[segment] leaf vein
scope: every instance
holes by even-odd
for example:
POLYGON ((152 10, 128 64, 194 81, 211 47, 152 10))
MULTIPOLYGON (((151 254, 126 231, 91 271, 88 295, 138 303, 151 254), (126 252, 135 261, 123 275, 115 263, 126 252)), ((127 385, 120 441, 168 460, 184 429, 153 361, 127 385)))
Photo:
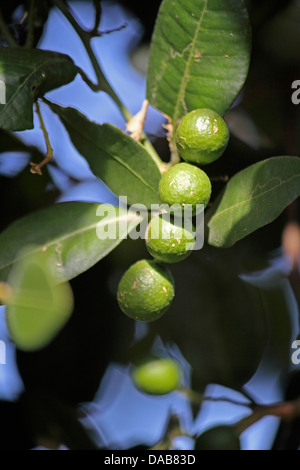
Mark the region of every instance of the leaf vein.
MULTIPOLYGON (((300 174, 295 174, 297 175, 294 175, 290 178, 286 180, 266 191, 257 195, 258 196, 251 197, 242 201, 219 212, 212 217, 211 220, 212 221, 228 212, 229 212, 249 202, 262 197, 266 194, 270 192, 274 191, 281 186, 285 184, 287 184, 296 178, 300 178, 300 174)), ((255 188, 252 193, 252 195, 255 191, 255 188)), ((210 226, 210 221, 209 224, 210 226)))

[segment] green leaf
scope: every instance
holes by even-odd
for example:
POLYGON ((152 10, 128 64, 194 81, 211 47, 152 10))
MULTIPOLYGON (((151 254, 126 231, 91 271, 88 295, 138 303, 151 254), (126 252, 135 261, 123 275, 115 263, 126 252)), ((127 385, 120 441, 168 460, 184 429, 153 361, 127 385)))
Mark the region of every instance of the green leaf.
POLYGON ((64 85, 72 81, 75 77, 77 73, 77 69, 71 58, 66 55, 55 52, 35 49, 26 50, 19 48, 3 48, 0 48, 0 80, 5 84, 6 96, 6 104, 0 104, 0 128, 15 131, 20 131, 33 128, 33 104, 39 96, 43 96, 46 92, 64 85))
POLYGON ((25 251, 13 268, 8 279, 9 284, 12 289, 12 293, 8 300, 6 311, 6 317, 7 323, 12 339, 19 348, 26 351, 32 351, 40 349, 46 346, 56 335, 62 328, 68 320, 73 310, 73 297, 72 292, 68 283, 56 284, 55 279, 51 273, 47 258, 43 253, 35 252, 33 247, 31 254, 27 256, 25 251))
POLYGON ((135 212, 105 204, 75 202, 59 203, 31 214, 18 220, 10 225, 0 236, 0 280, 6 281, 11 267, 20 259, 19 251, 21 246, 36 246, 30 251, 36 253, 44 253, 50 258, 52 273, 59 283, 70 279, 87 270, 114 249, 127 235, 135 227, 141 222, 142 217, 138 216, 135 212), (105 235, 109 231, 110 237, 105 235))
POLYGON ((176 125, 179 118, 196 108, 210 108, 222 115, 227 111, 243 85, 248 72, 250 53, 250 30, 247 12, 242 0, 163 0, 156 23, 151 46, 150 59, 147 80, 147 97, 151 105, 172 118, 172 122, 176 125))
POLYGON ((208 238, 208 244, 219 247, 228 247, 233 245, 238 241, 263 226, 271 222, 279 216, 284 209, 300 195, 300 159, 296 157, 274 157, 257 163, 236 174, 231 179, 222 193, 217 199, 207 214, 208 238))
POLYGON ((89 120, 74 108, 64 108, 47 101, 51 109, 58 114, 68 132, 73 144, 81 154, 88 162, 94 174, 103 180, 110 189, 118 196, 127 196, 129 204, 144 204, 148 208, 152 204, 159 204, 158 187, 161 175, 158 167, 144 147, 119 129, 109 124, 100 125, 89 120))
POLYGON ((157 321, 149 325, 150 331, 155 331, 167 345, 171 342, 176 344, 192 368, 192 375, 193 387, 200 391, 209 383, 216 383, 237 389, 245 384, 254 374, 262 357, 268 338, 267 327, 263 305, 257 289, 240 279, 236 267, 238 263, 238 253, 233 250, 221 250, 206 246, 202 249, 194 252, 185 262, 172 265, 172 272, 175 278, 176 294, 172 305, 167 313, 157 321))

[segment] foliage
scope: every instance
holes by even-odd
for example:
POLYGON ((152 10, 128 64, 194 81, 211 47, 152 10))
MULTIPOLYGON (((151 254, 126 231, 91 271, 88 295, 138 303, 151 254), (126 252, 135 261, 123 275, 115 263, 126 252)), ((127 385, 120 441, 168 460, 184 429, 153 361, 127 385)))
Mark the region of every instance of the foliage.
MULTIPOLYGON (((140 258, 139 241, 132 250, 127 239, 130 233, 145 234, 152 205, 160 205, 159 182, 167 180, 168 170, 176 173, 180 159, 176 145, 176 132, 181 119, 188 113, 199 108, 208 108, 223 117, 230 124, 235 100, 242 99, 240 92, 248 77, 251 47, 250 20, 242 0, 162 0, 152 37, 146 83, 146 100, 139 114, 132 117, 106 77, 93 51, 92 40, 100 36, 101 4, 95 0, 95 24, 91 30, 82 29, 65 0, 51 0, 42 2, 29 2, 25 39, 16 35, 7 20, 11 12, 4 9, 0 17, 0 83, 5 84, 6 101, 0 107, 0 152, 25 152, 44 159, 31 165, 30 177, 22 187, 28 196, 37 178, 51 181, 47 168, 54 169, 51 134, 47 132, 39 104, 46 104, 68 134, 73 145, 85 159, 94 175, 102 180, 116 196, 126 196, 128 206, 73 201, 58 203, 41 195, 39 208, 30 201, 19 216, 4 219, 0 240, 0 303, 7 305, 7 322, 22 358, 22 350, 41 349, 41 354, 63 337, 71 308, 59 289, 73 287, 76 313, 76 284, 90 278, 101 272, 100 294, 106 299, 104 304, 114 316, 103 325, 103 330, 120 331, 115 338, 118 362, 133 363, 150 355, 155 338, 160 337, 166 346, 175 343, 192 369, 191 390, 187 384, 175 384, 196 409, 203 404, 205 387, 212 383, 223 385, 243 393, 252 415, 229 428, 221 427, 221 447, 239 448, 239 434, 267 414, 294 419, 299 415, 299 403, 296 397, 280 406, 263 407, 250 400, 244 387, 256 372, 269 344, 283 353, 278 361, 281 372, 286 374, 290 335, 286 301, 277 301, 278 291, 269 292, 247 283, 241 274, 256 262, 251 250, 259 229, 273 230, 280 217, 300 195, 300 165, 298 157, 256 153, 236 158, 234 131, 226 151, 227 137, 220 160, 205 166, 207 184, 214 189, 204 215, 205 247, 171 268, 175 281, 175 298, 170 308, 153 317, 153 303, 147 289, 153 288, 157 300, 159 286, 152 287, 154 279, 143 281, 144 274, 130 280, 131 286, 126 293, 129 300, 135 295, 135 283, 139 283, 138 310, 147 309, 147 316, 134 312, 124 330, 116 299, 108 295, 108 273, 115 262, 123 271, 140 258), (73 106, 64 107, 49 100, 47 92, 71 83, 77 76, 95 92, 104 92, 112 98, 127 122, 126 131, 107 123, 94 122, 73 106), (57 7, 73 27, 84 46, 95 73, 95 83, 76 63, 76 57, 37 48, 42 31, 35 19, 45 26, 50 8, 57 7), (165 140, 170 145, 167 159, 144 131, 145 114, 148 103, 165 116, 165 140), (34 108, 44 136, 47 150, 45 157, 33 146, 27 146, 16 132, 34 128, 34 108), (159 319, 151 323, 143 340, 130 346, 133 318, 159 319), (42 335, 30 345, 25 331, 33 332, 36 322, 42 335), (144 292, 148 300, 143 304, 144 292)), ((60 431, 40 429, 41 417, 37 419, 38 433, 74 448, 94 448, 93 442, 71 411, 83 398, 76 397, 70 405, 53 398, 42 394, 39 398, 48 421, 47 402, 60 431)), ((196 438, 196 448, 217 447, 213 431, 196 438)), ((107 353, 101 363, 104 369, 113 357, 107 353)), ((168 195, 177 198, 176 191, 168 186, 168 195)), ((159 446, 172 447, 167 437, 159 446)), ((31 411, 30 393, 24 402, 31 411)), ((16 195, 16 205, 21 204, 22 194, 16 195)), ((66 332, 66 340, 72 343, 74 337, 66 332)), ((178 259, 168 252, 164 259, 178 259)), ((162 278, 166 269, 161 266, 158 270, 162 278)), ((288 149, 280 154, 297 153, 288 149)), ((103 339, 105 347, 113 341, 103 339)), ((164 383, 164 390, 174 390, 164 383)), ((122 303, 122 310, 127 311, 128 306, 122 303)), ((239 151, 246 148, 239 142, 239 151)), ((179 182, 180 190, 185 183, 179 182)))

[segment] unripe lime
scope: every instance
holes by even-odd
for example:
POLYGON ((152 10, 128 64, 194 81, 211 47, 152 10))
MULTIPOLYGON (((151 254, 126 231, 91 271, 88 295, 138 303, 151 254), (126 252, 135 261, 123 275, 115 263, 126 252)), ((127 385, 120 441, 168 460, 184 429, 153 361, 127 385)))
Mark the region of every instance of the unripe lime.
POLYGON ((174 360, 166 358, 152 358, 147 360, 142 364, 134 368, 132 375, 133 381, 137 388, 144 392, 149 394, 162 395, 167 394, 177 389, 180 383, 181 375, 178 363, 174 360))
POLYGON ((155 216, 149 222, 146 233, 146 246, 150 254, 159 261, 167 263, 176 263, 188 257, 195 244, 195 237, 192 225, 189 227, 184 227, 184 219, 177 217, 173 217, 168 213, 155 216))
POLYGON ((217 113, 209 109, 204 108, 194 110, 183 117, 177 129, 176 138, 176 144, 180 155, 185 161, 200 164, 208 164, 219 158, 224 152, 228 143, 229 137, 229 131, 226 123, 222 117, 217 113))
POLYGON ((203 204, 205 208, 209 201, 211 194, 211 183, 209 178, 205 172, 193 165, 186 163, 179 163, 169 168, 169 169, 162 177, 159 184, 159 193, 161 201, 171 206, 176 204, 180 205, 183 210, 186 205, 192 205, 193 213, 197 212, 197 205, 203 204))
POLYGON ((206 431, 197 438, 195 445, 195 450, 240 450, 240 441, 239 436, 235 428, 231 426, 221 425, 212 428, 206 431))
POLYGON ((131 318, 142 321, 154 321, 163 315, 169 307, 174 296, 174 283, 173 278, 169 270, 155 261, 149 260, 140 260, 131 266, 124 274, 118 286, 117 299, 120 307, 123 312, 131 318))

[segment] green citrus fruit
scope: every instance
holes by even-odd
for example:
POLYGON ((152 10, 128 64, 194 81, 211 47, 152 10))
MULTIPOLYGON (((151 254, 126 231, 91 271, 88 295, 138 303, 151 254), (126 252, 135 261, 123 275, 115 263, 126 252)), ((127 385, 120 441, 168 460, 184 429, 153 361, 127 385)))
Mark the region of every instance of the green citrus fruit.
POLYGON ((156 260, 167 263, 176 263, 188 257, 195 244, 195 236, 193 232, 193 227, 184 227, 184 219, 177 217, 173 217, 168 213, 166 214, 161 214, 154 217, 149 222, 146 233, 146 246, 149 252, 156 260))
POLYGON ((140 260, 131 266, 124 274, 118 286, 117 299, 120 307, 123 312, 131 318, 142 321, 154 321, 163 315, 169 307, 174 296, 174 283, 173 278, 169 270, 156 262, 151 260, 140 260))
POLYGON ((167 394, 177 389, 180 383, 181 375, 178 363, 174 360, 166 358, 150 358, 140 365, 139 365, 133 369, 132 376, 133 381, 137 388, 146 393, 151 394, 160 395, 167 394))
POLYGON ((176 144, 180 155, 185 161, 200 164, 208 164, 219 158, 224 152, 228 143, 229 137, 229 131, 226 123, 220 115, 209 109, 204 108, 194 110, 183 117, 177 129, 176 138, 176 144))
POLYGON ((193 213, 197 212, 197 204, 203 204, 205 208, 209 201, 211 194, 211 183, 209 178, 205 172, 193 165, 186 163, 179 163, 169 168, 169 169, 162 177, 159 184, 159 193, 161 201, 171 206, 176 204, 180 205, 183 210, 185 206, 191 206, 193 210, 193 213))
POLYGON ((195 445, 195 450, 240 450, 240 441, 239 436, 235 428, 231 426, 221 425, 212 428, 206 431, 197 438, 195 445))

